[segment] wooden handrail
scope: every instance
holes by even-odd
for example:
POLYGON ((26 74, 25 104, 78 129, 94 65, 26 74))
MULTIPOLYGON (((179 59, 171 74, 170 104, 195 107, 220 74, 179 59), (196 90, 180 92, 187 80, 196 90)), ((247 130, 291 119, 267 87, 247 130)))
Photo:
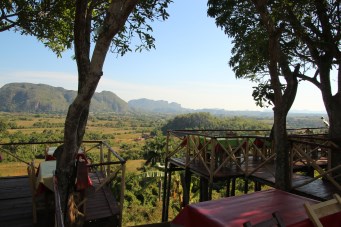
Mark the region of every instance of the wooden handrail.
POLYGON ((58 227, 64 227, 63 213, 61 208, 60 197, 59 191, 58 188, 58 182, 57 178, 54 173, 53 180, 54 191, 55 203, 55 226, 58 227))
POLYGON ((107 142, 103 141, 101 143, 108 148, 113 155, 122 163, 123 163, 127 162, 117 153, 109 146, 107 142))

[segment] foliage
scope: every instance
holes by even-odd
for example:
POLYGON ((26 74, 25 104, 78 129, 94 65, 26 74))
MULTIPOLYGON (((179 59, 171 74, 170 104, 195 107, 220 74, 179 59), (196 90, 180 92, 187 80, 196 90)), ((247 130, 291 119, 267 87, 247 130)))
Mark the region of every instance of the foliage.
POLYGON ((150 162, 153 167, 157 162, 163 163, 165 157, 166 137, 161 134, 161 132, 156 132, 156 135, 152 138, 147 140, 145 144, 142 148, 143 152, 144 152, 143 157, 146 161, 146 165, 148 165, 150 162))
POLYGON ((73 17, 74 7, 72 1, 50 1, 32 0, 28 1, 22 0, 13 0, 9 1, 2 1, 0 4, 0 32, 10 30, 18 31, 22 34, 35 36, 35 37, 59 56, 65 50, 71 48, 72 41, 73 17))
MULTIPOLYGON (((266 1, 266 7, 276 27, 280 29, 281 35, 279 40, 282 51, 293 69, 299 63, 302 69, 299 76, 303 80, 310 81, 320 89, 326 89, 325 94, 329 96, 332 79, 329 73, 323 73, 321 76, 321 68, 323 64, 329 71, 335 66, 339 65, 341 44, 340 29, 341 14, 339 2, 337 1, 327 0, 329 1, 318 1, 314 2, 308 1, 266 1), (314 69, 316 74, 309 75, 314 69)), ((233 38, 233 43, 232 56, 229 63, 235 73, 237 78, 246 78, 262 82, 260 85, 265 85, 267 80, 263 80, 264 76, 268 73, 267 66, 269 62, 269 52, 268 43, 269 39, 265 31, 265 27, 252 1, 238 1, 210 0, 208 3, 208 15, 215 18, 217 26, 222 28, 228 36, 233 38)), ((261 104, 262 99, 258 97, 263 93, 259 92, 256 100, 257 104, 261 104)))
POLYGON ((120 148, 120 153, 121 157, 127 160, 138 160, 143 158, 143 153, 138 145, 139 144, 133 143, 128 144, 126 143, 121 143, 120 148))
MULTIPOLYGON (((268 80, 264 82, 259 82, 258 86, 252 88, 254 89, 252 95, 255 101, 256 101, 256 105, 262 107, 266 107, 273 106, 274 104, 274 92, 272 87, 271 86, 270 80, 268 80)), ((285 85, 281 84, 281 87, 282 93, 285 89, 285 85)))
POLYGON ((237 130, 242 129, 269 129, 269 125, 261 122, 252 120, 251 118, 235 117, 219 117, 213 116, 208 113, 193 113, 187 114, 177 116, 162 127, 162 132, 165 133, 169 130, 186 129, 233 129, 237 130))

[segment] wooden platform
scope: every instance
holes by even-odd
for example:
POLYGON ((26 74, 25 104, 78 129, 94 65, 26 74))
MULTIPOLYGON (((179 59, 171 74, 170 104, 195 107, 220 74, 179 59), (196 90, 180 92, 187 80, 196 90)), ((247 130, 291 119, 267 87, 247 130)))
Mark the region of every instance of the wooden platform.
MULTIPOLYGON (((117 217, 120 213, 117 201, 108 187, 104 185, 104 187, 95 193, 93 192, 88 192, 87 194, 88 200, 85 204, 85 216, 87 222, 97 222, 101 219, 117 219, 117 217)), ((103 182, 105 178, 103 174, 99 172, 94 173, 88 173, 91 179, 94 187, 97 188, 103 182)))
MULTIPOLYGON (((21 227, 29 227, 33 226, 32 205, 32 196, 29 184, 29 180, 27 176, 22 176, 18 177, 12 177, 0 178, 0 226, 21 227)), ((106 186, 97 192, 89 194, 88 200, 85 205, 85 210, 86 220, 85 226, 99 226, 104 223, 108 224, 110 220, 110 226, 115 226, 115 221, 117 225, 118 215, 120 214, 117 202, 107 186, 106 186)), ((104 177, 100 174, 91 173, 90 176, 94 186, 97 187, 103 181, 104 177)), ((38 220, 38 226, 46 226, 44 221, 38 220)))
POLYGON ((20 227, 33 226, 32 205, 32 200, 28 177, 7 177, 5 178, 0 178, 0 220, 1 226, 20 227))
MULTIPOLYGON (((292 193, 298 194, 307 197, 322 201, 326 200, 331 199, 334 193, 340 193, 337 188, 330 183, 326 181, 320 180, 316 180, 309 184, 292 190, 292 193)), ((269 163, 265 165, 247 177, 250 179, 263 184, 273 187, 275 186, 274 168, 274 164, 269 163)), ((233 177, 246 177, 245 173, 239 168, 235 165, 223 168, 214 175, 213 181, 217 181, 222 180, 233 177)), ((209 173, 203 164, 193 162, 188 166, 191 172, 199 176, 209 179, 209 173)), ((312 177, 302 175, 294 173, 292 177, 292 184, 294 187, 299 185, 303 182, 308 180, 312 178, 312 177)), ((185 169, 185 160, 181 158, 171 158, 170 161, 172 167, 175 168, 185 169)), ((249 160, 248 167, 248 172, 252 172, 262 161, 249 160)), ((241 164, 242 169, 245 169, 245 164, 241 164)), ((321 165, 325 165, 325 163, 321 161, 321 165)))

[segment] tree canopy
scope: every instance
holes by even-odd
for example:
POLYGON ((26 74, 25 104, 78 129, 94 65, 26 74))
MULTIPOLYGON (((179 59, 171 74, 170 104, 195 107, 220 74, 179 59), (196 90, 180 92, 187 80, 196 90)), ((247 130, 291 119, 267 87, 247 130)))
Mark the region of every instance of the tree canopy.
MULTIPOLYGON (((340 2, 331 0, 321 1, 261 1, 251 0, 240 1, 208 0, 208 14, 216 19, 216 24, 224 30, 226 34, 233 38, 232 56, 229 62, 235 73, 237 78, 245 78, 259 82, 259 86, 255 90, 253 95, 258 105, 274 104, 274 130, 276 149, 278 164, 287 163, 289 158, 285 155, 286 140, 285 135, 285 126, 286 116, 295 98, 298 83, 297 78, 311 82, 321 91, 324 102, 331 124, 329 132, 330 137, 340 137, 341 133, 341 94, 341 79, 340 66, 341 62, 340 41, 340 2), (334 67, 338 67, 338 88, 336 94, 332 94, 331 86, 332 82, 331 71, 334 67), (264 76, 270 75, 270 85, 264 76), (278 78, 282 76, 285 80, 278 78)), ((333 151, 332 166, 336 166, 341 160, 341 155, 333 151)), ((276 180, 282 176, 283 172, 276 176, 276 180)), ((287 177, 286 181, 290 183, 287 177)))
POLYGON ((89 114, 89 108, 91 99, 103 74, 102 70, 107 53, 111 51, 121 55, 132 50, 132 38, 136 37, 140 42, 134 49, 138 51, 154 48, 154 39, 151 34, 153 30, 151 24, 155 20, 165 20, 169 16, 166 10, 171 0, 148 0, 144 1, 134 0, 78 0, 74 1, 34 0, 30 1, 22 0, 14 0, 0 3, 0 32, 13 29, 22 33, 35 36, 60 56, 62 51, 69 48, 74 48, 78 72, 78 93, 68 110, 64 131, 64 144, 59 148, 62 152, 57 161, 56 175, 58 177, 61 205, 66 218, 66 226, 74 225, 76 220, 81 217, 75 212, 70 209, 71 203, 67 202, 72 200, 74 192, 71 186, 75 180, 74 169, 74 159, 83 140, 89 114))
MULTIPOLYGON (((323 64, 328 65, 328 70, 335 69, 340 66, 340 12, 340 2, 331 0, 325 1, 260 1, 266 3, 266 7, 276 27, 281 28, 281 35, 279 39, 281 50, 286 57, 289 64, 292 69, 299 64, 300 68, 299 78, 311 82, 320 89, 325 90, 331 97, 331 84, 333 80, 328 73, 321 74, 320 70, 321 60, 325 60, 323 64)), ((228 62, 234 71, 237 78, 246 78, 251 80, 260 81, 264 84, 267 80, 268 71, 269 53, 268 44, 269 38, 266 33, 265 25, 251 0, 240 1, 208 0, 208 15, 215 18, 217 26, 222 28, 227 35, 233 38, 232 56, 228 62)))

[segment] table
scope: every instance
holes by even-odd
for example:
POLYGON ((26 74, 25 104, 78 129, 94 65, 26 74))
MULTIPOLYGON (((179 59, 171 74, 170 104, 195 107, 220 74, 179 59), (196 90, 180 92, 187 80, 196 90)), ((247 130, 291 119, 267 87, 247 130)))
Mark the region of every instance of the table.
POLYGON ((277 211, 284 221, 287 226, 293 226, 297 223, 306 221, 305 225, 304 223, 300 226, 309 226, 310 222, 303 205, 305 202, 316 203, 317 201, 275 189, 257 192, 240 196, 230 197, 217 200, 203 202, 187 205, 175 218, 172 222, 172 224, 189 227, 200 226, 211 227, 241 227, 245 222, 249 221, 253 224, 271 218, 271 214, 276 211, 277 211))
MULTIPOLYGON (((38 174, 36 184, 37 194, 39 194, 43 192, 45 188, 50 189, 48 190, 54 191, 53 178, 53 173, 56 169, 56 160, 50 160, 48 161, 44 161, 40 163, 38 170, 38 174)), ((78 160, 83 160, 78 163, 78 164, 76 180, 75 184, 76 190, 83 190, 90 186, 92 186, 92 182, 89 176, 88 177, 87 164, 86 166, 87 162, 85 155, 83 154, 84 153, 76 155, 78 160), (81 167, 83 168, 78 168, 81 167)))
POLYGON ((36 188, 38 189, 41 183, 43 185, 52 191, 54 191, 53 182, 53 172, 56 168, 56 160, 52 160, 48 161, 44 161, 40 163, 38 173, 36 184, 36 188))

